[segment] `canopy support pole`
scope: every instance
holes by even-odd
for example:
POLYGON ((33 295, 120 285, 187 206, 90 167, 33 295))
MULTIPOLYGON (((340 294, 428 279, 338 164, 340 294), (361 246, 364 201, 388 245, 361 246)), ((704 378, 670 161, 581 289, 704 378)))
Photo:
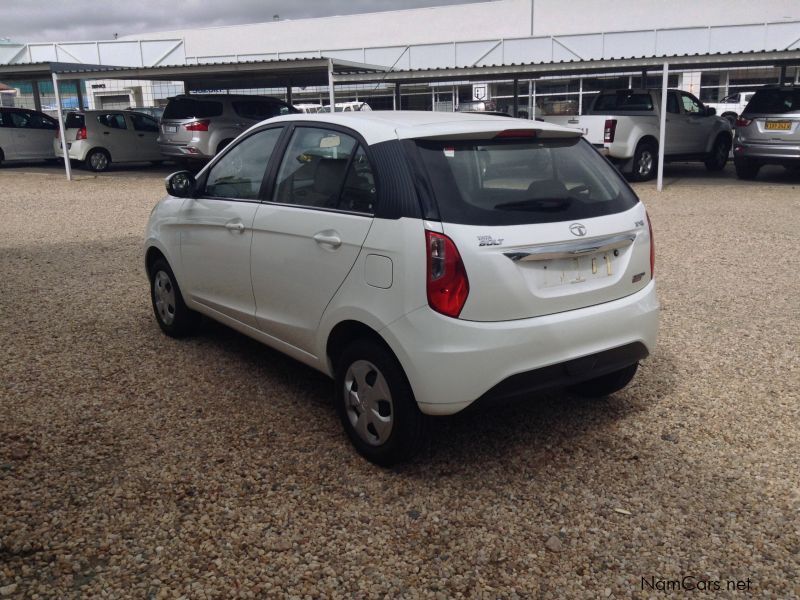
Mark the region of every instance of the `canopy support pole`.
POLYGON ((328 74, 329 98, 330 108, 331 114, 335 113, 335 102, 334 79, 334 75, 333 60, 329 58, 328 63, 328 74))
POLYGON ((667 100, 668 92, 668 79, 669 65, 665 62, 663 66, 661 98, 659 139, 658 150, 657 179, 657 191, 662 191, 663 187, 663 172, 665 151, 666 139, 667 100))
POLYGON ((67 181, 72 181, 71 165, 70 161, 65 132, 65 126, 64 117, 59 88, 59 81, 57 73, 52 73, 52 79, 54 88, 57 111, 60 140, 64 157, 64 163, 67 181))

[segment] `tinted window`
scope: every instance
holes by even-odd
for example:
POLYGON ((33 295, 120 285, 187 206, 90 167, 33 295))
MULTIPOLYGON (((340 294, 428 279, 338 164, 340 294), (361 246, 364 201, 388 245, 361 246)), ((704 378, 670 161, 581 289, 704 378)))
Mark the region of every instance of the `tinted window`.
POLYGON ((189 119, 214 117, 222 115, 223 111, 223 107, 222 103, 217 101, 199 100, 188 98, 171 99, 168 104, 163 114, 163 119, 189 119))
POLYGON ((119 129, 123 130, 128 128, 127 127, 123 114, 117 113, 101 114, 97 116, 97 121, 103 126, 113 129, 119 129))
POLYGON ((757 91, 748 104, 744 112, 753 113, 778 114, 795 111, 800 111, 800 88, 787 88, 783 89, 766 89, 757 91))
POLYGON ((56 122, 42 114, 30 111, 18 110, 6 113, 6 119, 10 122, 5 125, 9 127, 35 129, 56 129, 56 122))
POLYGON ((205 190, 206 196, 249 200, 258 199, 261 186, 272 153, 283 129, 278 127, 264 131, 258 132, 244 139, 229 150, 221 158, 211 169, 208 176, 205 190))
POLYGON ((235 113, 244 118, 255 120, 262 120, 281 115, 287 114, 291 111, 289 107, 279 102, 266 100, 247 100, 245 101, 235 101, 232 103, 235 113))
POLYGON ((130 113, 129 116, 133 124, 134 129, 138 131, 153 132, 158 132, 159 130, 157 121, 147 115, 134 113, 130 113))
POLYGON ((667 99, 667 113, 679 114, 680 112, 679 108, 676 94, 669 93, 667 99))
POLYGON ((593 107, 593 111, 653 111, 653 104, 651 94, 647 93, 621 92, 613 94, 602 94, 598 96, 593 107))
MULTIPOLYGON (((339 208, 340 200, 352 157, 356 154, 358 143, 354 138, 338 132, 319 128, 298 127, 295 131, 288 147, 279 171, 274 197, 274 201, 289 204, 316 207, 339 208)), ((359 175, 354 175, 353 183, 355 187, 363 184, 356 180, 359 175)), ((353 198, 350 203, 359 202, 353 198)))
POLYGON ((579 137, 561 140, 517 141, 416 141, 417 146, 430 179, 442 218, 446 222, 474 225, 511 225, 555 222, 596 217, 624 211, 634 206, 638 200, 621 179, 618 173, 599 156, 589 143, 579 137))
POLYGON ((68 113, 65 122, 65 129, 79 129, 85 127, 85 118, 83 114, 75 113, 68 113))
POLYGON ((374 172, 363 148, 360 145, 352 159, 337 207, 342 210, 373 214, 377 193, 374 172))

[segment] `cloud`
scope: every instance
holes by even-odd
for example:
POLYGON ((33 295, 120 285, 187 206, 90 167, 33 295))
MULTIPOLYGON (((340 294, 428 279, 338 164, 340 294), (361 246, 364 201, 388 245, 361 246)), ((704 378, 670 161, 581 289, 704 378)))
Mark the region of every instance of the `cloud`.
MULTIPOLYGON (((292 19, 395 10, 399 7, 396 0, 311 0, 291 3, 275 0, 229 0, 225 3, 202 0, 103 0, 27 0, 23 2, 0 2, 0 38, 9 38, 15 42, 56 42, 113 39, 114 35, 125 36, 167 30, 209 27, 269 21, 277 14, 282 19, 292 19)), ((413 8, 463 3, 477 0, 406 0, 401 8, 413 8)))

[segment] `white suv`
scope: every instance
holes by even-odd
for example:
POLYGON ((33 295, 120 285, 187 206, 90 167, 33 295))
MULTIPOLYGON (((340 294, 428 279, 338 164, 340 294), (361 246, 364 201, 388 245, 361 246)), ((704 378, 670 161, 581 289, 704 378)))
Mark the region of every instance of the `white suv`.
POLYGON ((183 171, 166 178, 169 195, 154 208, 146 231, 145 262, 156 319, 165 333, 177 337, 190 333, 202 313, 334 377, 337 410, 352 442, 365 457, 384 466, 408 456, 419 447, 430 415, 451 415, 475 403, 488 403, 551 386, 569 386, 575 393, 600 396, 619 390, 631 380, 639 362, 655 349, 659 310, 653 278, 654 250, 646 209, 616 170, 577 131, 537 121, 510 123, 507 118, 436 112, 358 112, 273 118, 247 130, 195 177, 183 171))

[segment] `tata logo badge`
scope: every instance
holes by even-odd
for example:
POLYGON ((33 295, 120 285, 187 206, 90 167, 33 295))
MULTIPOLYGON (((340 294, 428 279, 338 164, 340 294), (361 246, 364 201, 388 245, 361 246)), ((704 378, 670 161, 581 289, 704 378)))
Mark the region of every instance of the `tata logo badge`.
POLYGON ((586 235, 587 231, 586 227, 580 223, 573 223, 569 228, 570 232, 575 236, 582 237, 586 235))

